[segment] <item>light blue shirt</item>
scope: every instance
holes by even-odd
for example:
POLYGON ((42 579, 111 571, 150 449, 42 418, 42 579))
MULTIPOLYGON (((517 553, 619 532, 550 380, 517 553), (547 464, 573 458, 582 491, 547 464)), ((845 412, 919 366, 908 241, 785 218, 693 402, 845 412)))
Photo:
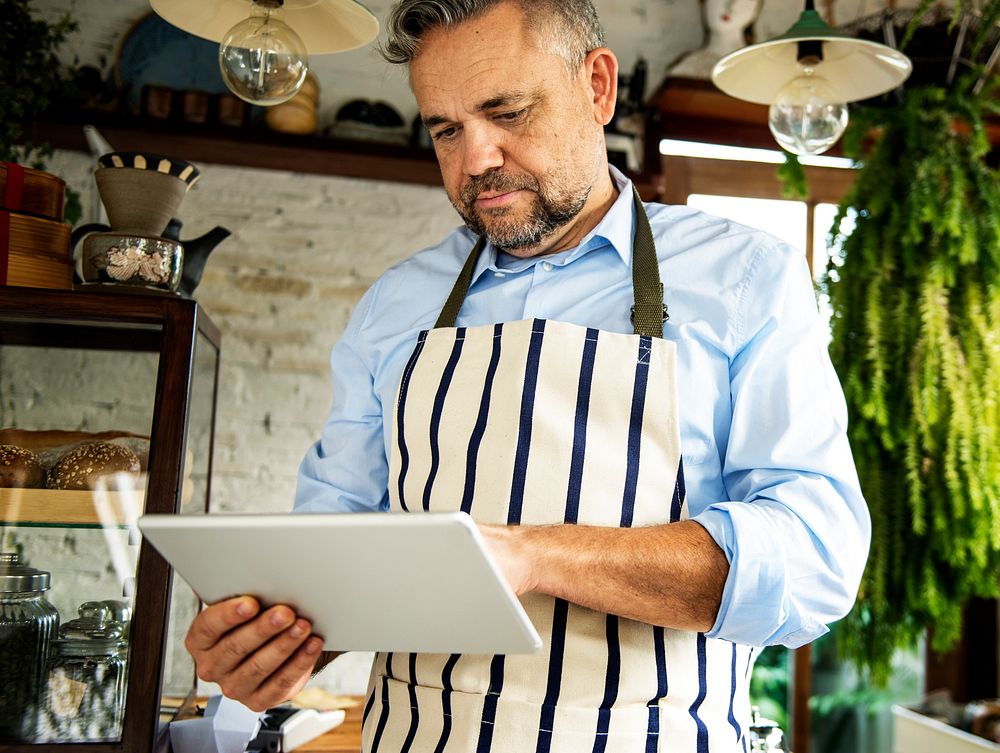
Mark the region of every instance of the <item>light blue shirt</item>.
MULTIPOLYGON (((717 620, 708 636, 753 645, 801 646, 826 632, 853 604, 870 543, 870 522, 846 436, 846 403, 826 350, 827 329, 818 312, 804 254, 769 235, 683 206, 645 204, 656 246, 669 318, 662 335, 677 344, 681 441, 690 516, 707 530, 729 559, 730 567, 717 620)), ((300 468, 295 507, 298 512, 367 511, 388 509, 388 463, 393 407, 399 379, 421 329, 431 329, 476 238, 463 226, 435 245, 390 268, 363 296, 332 355, 333 405, 320 440, 308 452, 300 468)), ((518 259, 485 247, 456 326, 472 326, 531 318, 552 319, 625 334, 633 331, 628 315, 633 301, 631 271, 634 206, 630 181, 612 168, 620 195, 608 213, 577 248, 541 258, 518 259)))

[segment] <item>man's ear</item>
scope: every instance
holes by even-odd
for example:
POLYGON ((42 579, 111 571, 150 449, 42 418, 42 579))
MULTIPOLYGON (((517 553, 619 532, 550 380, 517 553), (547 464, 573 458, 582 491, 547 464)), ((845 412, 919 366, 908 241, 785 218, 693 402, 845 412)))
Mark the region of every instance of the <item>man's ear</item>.
POLYGON ((584 63, 584 74, 587 78, 592 95, 595 120, 602 126, 607 125, 611 120, 614 114, 617 99, 618 83, 618 61, 613 52, 607 48, 598 48, 587 54, 584 63))

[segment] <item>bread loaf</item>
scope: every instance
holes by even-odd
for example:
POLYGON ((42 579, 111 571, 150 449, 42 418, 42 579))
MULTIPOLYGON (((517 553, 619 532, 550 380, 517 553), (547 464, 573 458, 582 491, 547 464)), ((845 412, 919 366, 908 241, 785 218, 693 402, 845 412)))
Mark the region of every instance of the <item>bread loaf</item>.
POLYGON ((33 452, 24 448, 13 445, 0 445, 0 487, 9 488, 39 488, 45 486, 45 471, 33 452))
POLYGON ((44 468, 49 469, 67 453, 86 443, 107 442, 123 446, 135 453, 139 460, 141 468, 144 472, 147 467, 149 448, 149 437, 124 431, 114 431, 92 432, 57 430, 27 430, 12 428, 0 429, 0 444, 16 445, 34 452, 44 468))
POLYGON ((75 490, 96 489, 99 478, 117 473, 139 474, 140 468, 139 458, 132 451, 119 445, 108 442, 94 442, 81 445, 63 456, 49 471, 48 480, 48 487, 52 489, 75 490))

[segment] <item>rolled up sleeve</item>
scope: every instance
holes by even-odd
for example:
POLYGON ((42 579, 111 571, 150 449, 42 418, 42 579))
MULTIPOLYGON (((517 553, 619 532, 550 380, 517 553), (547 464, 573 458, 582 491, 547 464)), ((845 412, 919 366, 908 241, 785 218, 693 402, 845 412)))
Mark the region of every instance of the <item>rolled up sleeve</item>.
POLYGON ((708 636, 756 646, 779 644, 794 648, 809 642, 827 632, 829 624, 844 616, 854 603, 870 545, 870 521, 846 435, 847 415, 843 393, 827 352, 827 327, 819 315, 807 266, 802 253, 783 244, 761 247, 752 261, 741 293, 736 325, 738 349, 730 363, 732 421, 723 461, 723 481, 729 500, 713 503, 693 518, 707 530, 729 559, 730 567, 717 620, 708 636))

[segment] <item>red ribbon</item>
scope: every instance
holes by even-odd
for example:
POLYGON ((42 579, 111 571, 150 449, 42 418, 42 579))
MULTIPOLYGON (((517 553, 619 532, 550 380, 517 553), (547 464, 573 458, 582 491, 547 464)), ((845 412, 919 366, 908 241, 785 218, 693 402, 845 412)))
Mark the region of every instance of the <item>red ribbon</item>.
POLYGON ((9 256, 10 232, 10 212, 4 210, 0 210, 0 285, 7 285, 9 256))
POLYGON ((24 174, 24 167, 18 164, 10 162, 5 162, 6 172, 6 182, 4 202, 2 206, 13 211, 20 211, 23 196, 24 174))

